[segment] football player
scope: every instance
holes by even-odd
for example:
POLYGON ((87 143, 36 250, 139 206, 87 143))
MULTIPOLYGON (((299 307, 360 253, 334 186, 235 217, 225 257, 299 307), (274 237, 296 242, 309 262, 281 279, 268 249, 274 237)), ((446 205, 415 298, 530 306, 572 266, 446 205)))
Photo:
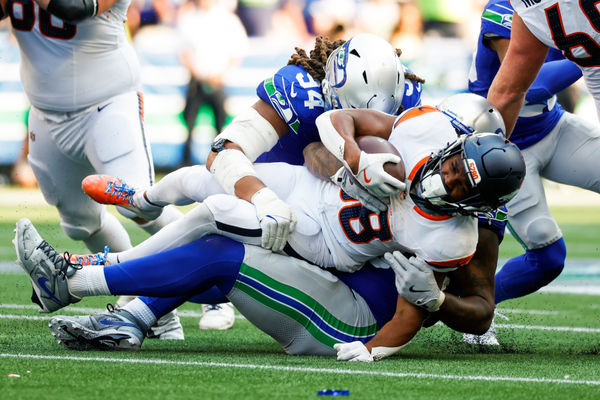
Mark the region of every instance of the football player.
MULTIPOLYGON (((452 270, 466 264, 474 253, 476 242, 476 220, 471 215, 477 211, 489 211, 509 200, 518 190, 524 175, 524 163, 517 148, 498 134, 488 133, 457 136, 455 129, 445 114, 432 107, 418 107, 408 111, 398 118, 379 112, 367 110, 347 110, 324 113, 317 121, 321 136, 327 145, 339 150, 339 141, 348 143, 343 154, 337 153, 353 175, 366 174, 366 180, 383 189, 386 184, 380 185, 384 160, 372 159, 352 146, 354 134, 380 134, 391 130, 390 142, 396 144, 409 172, 407 196, 391 196, 391 209, 378 215, 368 210, 331 183, 320 181, 303 168, 280 164, 256 166, 260 177, 280 195, 290 193, 286 199, 299 217, 299 227, 291 236, 285 251, 323 267, 332 267, 345 272, 354 272, 366 261, 389 251, 403 250, 415 255, 410 264, 442 271, 452 270), (261 169, 273 168, 276 174, 261 174, 261 169)), ((43 311, 52 312, 84 295, 106 293, 110 286, 101 268, 74 269, 37 235, 29 222, 24 220, 17 228, 16 244, 19 256, 30 276, 43 311), (80 284, 84 286, 83 292, 77 292, 80 284)), ((210 197, 188 214, 195 213, 195 235, 218 233, 248 242, 260 239, 260 225, 248 203, 231 196, 218 195, 210 197)), ((370 343, 397 350, 417 333, 425 313, 399 297, 397 314, 406 316, 409 320, 395 321, 392 327, 382 329, 385 340, 370 343)), ((429 290, 420 291, 419 305, 436 312, 444 301, 444 295, 436 288, 434 297, 429 290)), ((376 357, 360 341, 337 346, 339 359, 352 359, 356 351, 376 357)), ((100 331, 107 328, 99 326, 96 319, 90 319, 86 330, 107 339, 100 331)), ((75 338, 81 330, 79 324, 70 331, 69 324, 63 321, 56 326, 75 338)), ((126 309, 134 313, 151 312, 143 301, 126 309)), ((150 294, 139 287, 127 289, 134 293, 150 294)), ((203 291, 210 288, 213 281, 203 282, 203 291)), ((156 276, 157 282, 169 284, 163 277, 156 276)))
MULTIPOLYGON (((81 190, 79 181, 91 173, 119 174, 134 185, 152 186, 154 179, 153 163, 143 123, 143 104, 138 60, 125 32, 124 23, 130 0, 8 0, 5 7, 20 49, 21 62, 20 69, 23 87, 31 106, 28 122, 29 136, 29 160, 40 188, 47 202, 57 207, 63 229, 70 238, 83 241, 91 251, 98 252, 107 244, 113 249, 125 250, 131 247, 129 236, 116 218, 106 211, 105 207, 92 201, 81 190)), ((153 221, 143 219, 120 207, 119 212, 135 221, 150 234, 182 215, 174 207, 157 212, 153 221)), ((163 338, 183 339, 183 331, 175 314, 155 333, 163 338)))
MULTIPOLYGON (((317 37, 314 49, 308 54, 299 48, 285 66, 257 86, 258 99, 254 105, 236 117, 232 122, 215 140, 207 164, 220 185, 215 187, 215 191, 197 184, 205 173, 203 166, 183 168, 168 175, 157 185, 132 195, 130 188, 113 179, 87 180, 82 186, 99 202, 125 206, 137 211, 139 215, 149 218, 167 204, 187 205, 192 199, 203 201, 208 195, 221 192, 221 186, 228 194, 235 194, 255 205, 261 226, 263 247, 277 251, 282 249, 295 224, 295 217, 290 206, 286 204, 257 178, 252 162, 284 162, 296 165, 303 164, 302 151, 307 144, 319 140, 314 119, 326 110, 338 108, 369 108, 396 115, 402 109, 419 105, 423 81, 401 65, 397 51, 384 39, 372 34, 359 34, 347 41, 332 42, 322 37, 317 37)), ((234 321, 233 310, 225 305, 203 307, 206 316, 222 329, 232 326, 234 321)), ((347 193, 376 210, 386 210, 386 205, 367 192, 351 191, 352 187, 345 187, 347 193)), ((333 179, 342 186, 349 181, 343 168, 333 179)), ((403 182, 394 181, 395 187, 402 188, 403 182)), ((130 186, 140 187, 125 180, 130 186)))
MULTIPOLYGON (((581 77, 581 71, 577 65, 565 58, 556 49, 551 49, 537 77, 526 94, 526 101, 522 108, 510 138, 521 150, 527 166, 527 175, 519 194, 507 204, 510 232, 525 249, 525 253, 508 261, 496 275, 495 284, 495 303, 533 293, 553 280, 563 271, 566 257, 566 247, 561 231, 551 213, 545 198, 542 178, 600 192, 600 173, 596 167, 595 155, 600 154, 600 128, 564 110, 557 101, 555 94, 573 83, 581 77)), ((493 0, 488 2, 483 12, 481 29, 469 83, 470 91, 485 97, 491 83, 502 64, 509 62, 507 51, 515 38, 511 39, 511 22, 513 18, 513 11, 508 0, 493 0)), ((465 336, 469 343, 497 343, 493 329, 483 337, 465 336)))
MULTIPOLYGON (((600 12, 593 2, 569 0, 540 0, 532 1, 525 0, 512 2, 515 11, 512 19, 511 40, 500 68, 489 90, 488 98, 499 110, 504 117, 509 135, 521 111, 528 89, 534 81, 547 56, 549 47, 560 50, 566 58, 577 64, 582 71, 588 89, 594 98, 599 117, 600 115, 600 35, 600 12)), ((559 74, 556 79, 562 79, 559 74)))

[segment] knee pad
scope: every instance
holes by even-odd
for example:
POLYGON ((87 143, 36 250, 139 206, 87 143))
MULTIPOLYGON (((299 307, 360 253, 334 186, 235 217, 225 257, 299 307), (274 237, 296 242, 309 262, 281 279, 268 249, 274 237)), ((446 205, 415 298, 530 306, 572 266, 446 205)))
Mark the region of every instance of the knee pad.
POLYGON ((100 225, 94 228, 87 226, 76 226, 63 221, 61 221, 61 226, 66 234, 70 238, 74 240, 79 240, 84 241, 90 238, 100 227, 100 225))
POLYGON ((550 245, 556 242, 562 235, 560 229, 553 218, 543 216, 545 217, 540 217, 533 220, 528 223, 525 230, 525 237, 521 238, 529 250, 530 249, 539 249, 550 245))

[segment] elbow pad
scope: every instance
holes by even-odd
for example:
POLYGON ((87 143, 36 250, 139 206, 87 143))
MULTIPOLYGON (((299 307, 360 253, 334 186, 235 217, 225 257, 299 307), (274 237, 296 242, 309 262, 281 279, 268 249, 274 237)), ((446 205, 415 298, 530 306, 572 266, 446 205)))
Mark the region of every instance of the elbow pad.
POLYGON ((96 16, 98 9, 98 0, 50 0, 47 9, 51 14, 67 22, 78 22, 84 19, 96 16))

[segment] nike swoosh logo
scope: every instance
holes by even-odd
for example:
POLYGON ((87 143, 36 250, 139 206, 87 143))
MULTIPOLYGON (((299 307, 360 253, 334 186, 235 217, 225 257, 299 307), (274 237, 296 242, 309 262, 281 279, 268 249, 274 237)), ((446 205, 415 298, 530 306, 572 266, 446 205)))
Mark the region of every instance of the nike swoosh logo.
POLYGON ((295 98, 297 96, 297 92, 294 90, 294 86, 295 82, 293 82, 291 86, 290 92, 290 96, 291 98, 295 98))
POLYGON ((108 103, 102 106, 98 106, 97 109, 98 112, 100 112, 104 109, 111 104, 113 103, 111 102, 109 103, 108 103))
POLYGON ((36 281, 38 281, 38 285, 56 302, 61 305, 63 305, 63 304, 50 290, 47 286, 46 283, 50 281, 45 277, 41 277, 36 281))
POLYGON ((105 318, 101 319, 100 318, 99 322, 105 325, 121 326, 125 326, 138 327, 134 324, 123 321, 109 320, 105 318))
POLYGON ((372 181, 372 177, 371 179, 367 178, 366 173, 365 169, 364 171, 363 169, 363 175, 365 183, 367 183, 367 184, 371 182, 372 181))
POLYGON ((410 292, 417 293, 423 293, 429 291, 427 290, 419 290, 414 288, 414 285, 412 285, 409 289, 410 292))

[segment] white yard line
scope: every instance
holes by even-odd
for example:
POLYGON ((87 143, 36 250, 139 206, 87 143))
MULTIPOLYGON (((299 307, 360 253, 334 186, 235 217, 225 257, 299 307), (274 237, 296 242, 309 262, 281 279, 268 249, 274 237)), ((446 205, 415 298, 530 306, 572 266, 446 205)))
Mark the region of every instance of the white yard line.
MULTIPOLYGON (((92 314, 103 313, 107 311, 106 308, 77 307, 76 307, 69 306, 61 310, 68 313, 87 314, 92 314)), ((0 309, 17 309, 34 310, 38 310, 40 306, 34 305, 12 304, 6 304, 0 303, 0 309)), ((178 310, 178 315, 182 317, 194 317, 198 318, 202 316, 202 312, 198 311, 188 310, 178 310)), ((245 317, 239 314, 236 314, 236 319, 245 319, 245 317)), ((43 319, 45 318, 48 319, 51 317, 39 317, 43 319)))
MULTIPOLYGON (((544 315, 559 315, 565 312, 559 311, 554 311, 527 309, 506 309, 498 308, 497 311, 503 314, 510 314, 514 313, 521 314, 544 315)), ((103 308, 78 307, 70 306, 63 309, 64 311, 80 313, 101 313, 107 310, 103 308)), ((31 305, 0 303, 0 309, 27 309, 36 310, 40 308, 36 305, 31 304, 31 305)), ((203 313, 191 310, 178 310, 179 316, 200 317, 203 313)), ((595 305, 590 305, 590 308, 595 308, 595 305)))
MULTIPOLYGON (((495 324, 496 328, 503 329, 513 329, 536 330, 546 331, 567 332, 594 333, 600 333, 600 328, 573 327, 557 326, 520 325, 516 324, 495 324)), ((5 314, 0 314, 0 319, 11 319, 34 320, 49 320, 52 316, 35 316, 27 315, 5 314)), ((202 315, 194 312, 186 313, 181 311, 178 312, 179 316, 188 317, 196 317, 202 315)), ((246 319, 240 315, 236 315, 236 319, 246 319)), ((438 322, 439 326, 443 326, 444 325, 438 322)))
POLYGON ((155 359, 133 358, 80 357, 70 356, 55 356, 13 353, 0 353, 0 357, 7 358, 80 361, 105 362, 141 364, 169 365, 211 367, 236 368, 262 370, 273 370, 285 372, 296 372, 326 374, 351 375, 378 376, 401 378, 436 379, 466 381, 509 382, 567 384, 600 386, 600 381, 592 380, 573 380, 565 379, 517 377, 503 376, 469 375, 431 374, 420 373, 375 371, 348 369, 311 368, 274 365, 246 364, 187 361, 179 361, 155 359))

